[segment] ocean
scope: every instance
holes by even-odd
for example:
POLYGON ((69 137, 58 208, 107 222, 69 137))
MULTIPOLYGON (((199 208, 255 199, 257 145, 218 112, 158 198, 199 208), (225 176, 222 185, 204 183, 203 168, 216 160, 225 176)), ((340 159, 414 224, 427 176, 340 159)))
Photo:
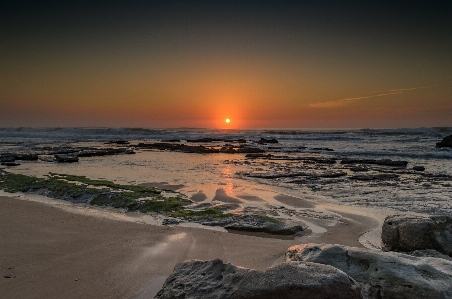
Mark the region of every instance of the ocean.
POLYGON ((51 172, 86 175, 95 179, 99 178, 129 183, 160 183, 180 185, 179 190, 189 198, 202 198, 204 203, 224 198, 247 205, 265 208, 265 204, 275 205, 282 204, 274 199, 279 194, 307 199, 319 203, 337 203, 341 205, 385 210, 393 213, 452 214, 452 148, 436 148, 436 143, 452 133, 452 127, 440 128, 335 130, 223 130, 188 128, 166 129, 122 128, 0 128, 0 154, 11 152, 29 153, 38 151, 44 147, 102 145, 107 141, 126 140, 130 142, 128 146, 136 151, 136 155, 83 158, 75 165, 51 163, 44 161, 24 162, 22 166, 6 168, 10 171, 28 174, 41 175, 51 172), (208 147, 221 147, 241 139, 247 140, 245 145, 261 149, 271 156, 254 158, 241 154, 220 153, 216 154, 185 153, 137 148, 136 144, 179 140, 181 144, 194 144, 187 141, 213 137, 221 141, 198 143, 208 147), (387 160, 407 162, 405 166, 399 167, 377 162, 387 160), (261 138, 276 139, 278 143, 257 143, 261 138))

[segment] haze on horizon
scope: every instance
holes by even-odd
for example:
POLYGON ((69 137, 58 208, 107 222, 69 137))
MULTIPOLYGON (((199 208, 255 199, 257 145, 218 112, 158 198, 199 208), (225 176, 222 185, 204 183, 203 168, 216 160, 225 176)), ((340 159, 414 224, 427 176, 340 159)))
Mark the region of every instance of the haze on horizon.
POLYGON ((132 127, 277 128, 335 128, 452 126, 452 5, 450 1, 111 1, 0 1, 0 127, 73 127, 77 126, 132 127))

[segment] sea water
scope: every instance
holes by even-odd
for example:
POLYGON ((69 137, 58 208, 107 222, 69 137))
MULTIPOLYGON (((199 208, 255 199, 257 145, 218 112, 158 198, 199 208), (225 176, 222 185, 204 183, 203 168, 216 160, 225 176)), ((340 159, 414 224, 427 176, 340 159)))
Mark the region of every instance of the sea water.
POLYGON ((0 153, 15 152, 32 152, 37 148, 45 146, 74 146, 86 145, 95 146, 111 140, 129 140, 131 146, 140 142, 154 142, 179 139, 183 144, 190 140, 208 138, 223 139, 222 145, 237 139, 245 139, 249 145, 261 148, 277 157, 299 158, 316 157, 337 159, 337 163, 330 165, 317 164, 308 161, 247 159, 244 154, 189 154, 185 153, 137 151, 137 155, 126 155, 110 157, 83 158, 80 163, 70 165, 55 163, 26 163, 9 171, 40 175, 51 172, 86 175, 94 179, 100 178, 129 183, 163 182, 183 185, 180 191, 190 198, 197 194, 204 193, 205 203, 220 198, 218 192, 243 203, 247 208, 279 204, 274 199, 275 194, 283 194, 320 202, 337 202, 343 205, 391 209, 395 212, 408 212, 426 214, 452 214, 452 148, 436 148, 436 143, 452 133, 452 128, 379 129, 343 130, 224 130, 185 128, 167 129, 124 128, 2 128, 0 132, 0 153), (359 165, 360 170, 340 164, 341 159, 383 159, 402 160, 408 162, 407 168, 395 168, 371 165, 359 165), (322 177, 323 173, 345 172, 343 177, 322 177), (259 174, 290 174, 271 179, 259 177, 259 174), (265 144, 257 143, 261 138, 276 139, 279 143, 265 144), (425 166, 425 171, 414 171, 412 166, 425 166), (289 177, 294 173, 307 173, 298 177, 289 177), (382 173, 394 176, 381 177, 382 173))

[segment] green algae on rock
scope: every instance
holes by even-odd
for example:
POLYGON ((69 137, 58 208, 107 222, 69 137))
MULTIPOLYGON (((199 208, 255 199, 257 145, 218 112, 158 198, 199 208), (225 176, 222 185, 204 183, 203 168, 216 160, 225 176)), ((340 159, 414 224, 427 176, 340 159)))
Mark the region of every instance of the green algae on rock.
POLYGON ((227 213, 223 207, 213 207, 209 206, 204 209, 194 209, 190 206, 193 202, 174 192, 175 196, 168 196, 160 190, 151 187, 132 185, 124 185, 104 180, 93 180, 84 176, 50 173, 43 178, 36 177, 20 174, 11 173, 0 169, 0 189, 10 193, 19 192, 36 194, 72 202, 124 209, 128 211, 138 211, 144 213, 157 213, 170 217, 198 223, 208 226, 219 226, 236 230, 253 231, 259 231, 274 234, 292 235, 307 228, 304 224, 287 219, 277 219, 262 215, 238 215, 231 213, 227 213))

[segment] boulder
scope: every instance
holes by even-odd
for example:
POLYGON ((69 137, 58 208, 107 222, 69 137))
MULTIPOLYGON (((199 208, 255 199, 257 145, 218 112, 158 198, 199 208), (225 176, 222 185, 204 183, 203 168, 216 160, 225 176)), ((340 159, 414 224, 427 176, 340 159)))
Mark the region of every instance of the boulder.
POLYGON ((418 171, 424 171, 425 169, 425 167, 423 166, 415 166, 414 165, 413 170, 418 171))
POLYGON ((382 227, 382 244, 385 250, 398 251, 410 251, 426 249, 433 249, 447 255, 452 256, 452 216, 413 216, 394 215, 386 217, 382 227))
POLYGON ((362 292, 363 298, 376 299, 400 299, 404 298, 415 299, 441 299, 452 298, 452 262, 446 259, 430 257, 416 257, 402 253, 373 251, 366 249, 336 245, 312 244, 297 245, 290 247, 286 255, 286 261, 298 261, 311 262, 329 265, 340 269, 362 285, 362 292))
POLYGON ((450 135, 446 137, 440 142, 436 143, 436 147, 440 147, 438 148, 445 147, 452 147, 452 135, 450 135))
POLYGON ((343 272, 333 267, 314 263, 296 262, 285 263, 262 271, 238 267, 218 259, 209 261, 191 260, 182 262, 176 265, 174 271, 166 280, 162 288, 155 298, 164 299, 174 299, 178 298, 191 299, 228 299, 232 298, 239 299, 243 298, 258 299, 274 299, 278 298, 293 299, 305 298, 320 299, 326 298, 347 299, 362 298, 358 284, 343 272))

